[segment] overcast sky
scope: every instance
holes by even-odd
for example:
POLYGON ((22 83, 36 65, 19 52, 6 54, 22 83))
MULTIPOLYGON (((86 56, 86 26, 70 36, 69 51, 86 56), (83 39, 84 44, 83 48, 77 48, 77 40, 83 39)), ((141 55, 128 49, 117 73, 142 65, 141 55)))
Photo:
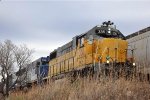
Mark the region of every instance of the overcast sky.
POLYGON ((149 26, 150 26, 150 0, 103 0, 99 1, 87 0, 78 1, 72 0, 34 0, 0 0, 0 40, 1 42, 9 38, 14 43, 18 45, 21 44, 26 44, 30 48, 35 49, 33 60, 38 58, 42 56, 47 56, 50 52, 60 46, 70 41, 74 35, 78 35, 87 31, 96 25, 101 25, 102 22, 110 20, 114 22, 119 30, 125 35, 127 35, 149 26))

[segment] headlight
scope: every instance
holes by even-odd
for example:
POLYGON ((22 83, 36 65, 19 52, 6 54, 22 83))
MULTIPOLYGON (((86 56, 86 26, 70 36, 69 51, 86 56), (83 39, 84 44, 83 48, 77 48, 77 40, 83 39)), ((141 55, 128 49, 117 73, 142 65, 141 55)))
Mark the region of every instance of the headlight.
POLYGON ((111 29, 109 27, 108 29, 108 34, 112 33, 111 32, 111 29))
POLYGON ((109 35, 111 32, 112 31, 108 31, 109 35))
POLYGON ((135 66, 135 63, 133 63, 133 66, 135 66))
POLYGON ((109 64, 109 60, 105 61, 109 64))

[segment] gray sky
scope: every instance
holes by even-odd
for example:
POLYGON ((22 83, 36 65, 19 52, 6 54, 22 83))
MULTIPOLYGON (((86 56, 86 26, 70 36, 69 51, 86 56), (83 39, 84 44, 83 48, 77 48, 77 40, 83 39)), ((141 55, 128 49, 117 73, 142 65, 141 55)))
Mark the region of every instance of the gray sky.
POLYGON ((125 35, 135 32, 146 27, 150 26, 150 0, 104 0, 98 1, 94 0, 80 0, 82 1, 76 0, 38 0, 0 0, 0 40, 1 42, 8 39, 12 40, 15 44, 27 44, 28 47, 35 49, 33 60, 38 58, 42 56, 47 56, 51 51, 64 44, 70 41, 74 35, 78 35, 87 31, 96 25, 100 24, 104 21, 110 20, 114 22, 119 30, 125 35))

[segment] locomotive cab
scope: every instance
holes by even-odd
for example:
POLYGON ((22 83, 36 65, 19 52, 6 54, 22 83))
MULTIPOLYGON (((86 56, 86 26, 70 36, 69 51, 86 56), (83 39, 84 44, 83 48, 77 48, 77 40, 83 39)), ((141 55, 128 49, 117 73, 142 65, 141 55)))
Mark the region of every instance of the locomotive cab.
MULTIPOLYGON (((108 63, 112 63, 116 62, 120 63, 124 63, 126 60, 127 41, 123 40, 125 39, 125 36, 118 30, 116 28, 111 21, 107 21, 109 22, 103 22, 101 26, 97 26, 92 29, 85 34, 84 37, 85 39, 84 43, 85 47, 84 51, 86 52, 86 55, 92 54, 93 56, 93 62, 95 63, 94 66, 97 63, 103 63, 101 64, 108 63)), ((79 37, 82 38, 83 36, 83 35, 79 37)))

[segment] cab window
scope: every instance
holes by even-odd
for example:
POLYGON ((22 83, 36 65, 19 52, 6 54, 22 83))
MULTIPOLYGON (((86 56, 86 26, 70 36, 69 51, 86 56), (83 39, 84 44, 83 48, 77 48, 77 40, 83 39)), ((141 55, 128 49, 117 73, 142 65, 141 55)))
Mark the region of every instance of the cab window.
POLYGON ((80 47, 84 47, 84 37, 82 37, 78 39, 79 48, 80 47))

